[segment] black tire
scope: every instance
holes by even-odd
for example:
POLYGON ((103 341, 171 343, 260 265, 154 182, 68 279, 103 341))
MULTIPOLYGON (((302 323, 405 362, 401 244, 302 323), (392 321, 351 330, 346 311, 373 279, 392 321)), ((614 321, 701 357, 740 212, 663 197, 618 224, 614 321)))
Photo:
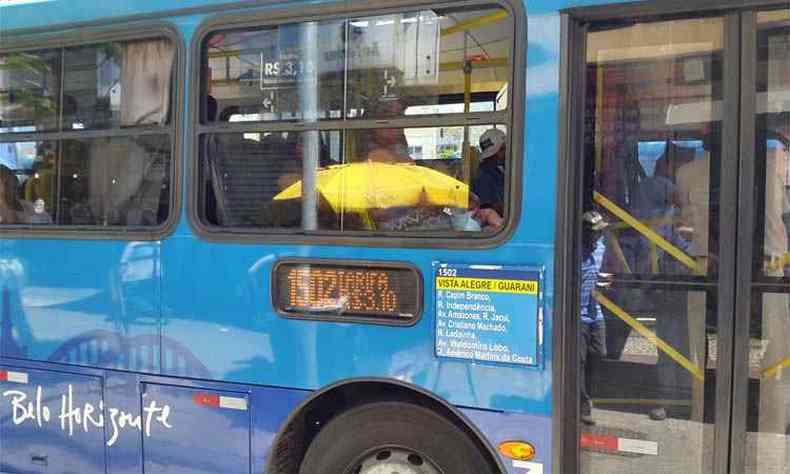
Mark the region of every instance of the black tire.
POLYGON ((482 474, 492 472, 492 468, 477 446, 468 435, 442 416, 424 407, 402 402, 387 401, 365 404, 351 409, 333 418, 317 435, 308 448, 300 469, 300 474, 355 474, 363 462, 386 453, 387 448, 414 453, 415 460, 433 467, 423 472, 439 472, 445 474, 482 474))

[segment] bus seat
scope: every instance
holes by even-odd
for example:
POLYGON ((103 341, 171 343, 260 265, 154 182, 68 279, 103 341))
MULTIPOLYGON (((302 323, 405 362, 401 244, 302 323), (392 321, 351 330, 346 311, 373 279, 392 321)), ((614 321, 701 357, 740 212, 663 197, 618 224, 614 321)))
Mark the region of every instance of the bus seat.
POLYGON ((213 135, 208 155, 213 187, 217 204, 217 223, 224 226, 255 226, 257 216, 263 204, 272 200, 274 196, 280 192, 279 178, 288 172, 301 174, 301 170, 292 158, 288 156, 288 149, 283 140, 273 134, 266 136, 260 142, 243 138, 242 134, 213 135))

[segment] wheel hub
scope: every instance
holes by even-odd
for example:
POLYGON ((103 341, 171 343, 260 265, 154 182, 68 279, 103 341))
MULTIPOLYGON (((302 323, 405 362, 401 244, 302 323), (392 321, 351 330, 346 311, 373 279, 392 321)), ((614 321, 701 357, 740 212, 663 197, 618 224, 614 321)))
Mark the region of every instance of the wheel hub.
POLYGON ((383 448, 377 450, 364 458, 351 470, 351 474, 441 474, 441 471, 436 467, 432 461, 423 455, 407 449, 401 448, 383 448))

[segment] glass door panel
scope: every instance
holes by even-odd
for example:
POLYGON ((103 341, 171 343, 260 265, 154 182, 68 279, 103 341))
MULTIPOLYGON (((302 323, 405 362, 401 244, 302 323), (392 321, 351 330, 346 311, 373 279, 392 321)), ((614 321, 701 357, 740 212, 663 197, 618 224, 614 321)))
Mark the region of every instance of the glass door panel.
POLYGON ((788 240, 790 225, 790 94, 790 9, 757 13, 755 132, 755 179, 759 190, 755 195, 756 237, 753 264, 753 290, 749 337, 749 345, 745 472, 758 474, 790 474, 790 367, 790 258, 788 240))
POLYGON ((580 333, 581 464, 583 473, 670 472, 707 473, 713 470, 716 379, 720 351, 718 298, 719 284, 719 202, 722 160, 723 80, 735 73, 724 69, 724 19, 713 17, 612 26, 587 33, 584 162, 586 183, 593 183, 592 190, 585 198, 584 212, 597 211, 605 223, 583 225, 580 333))

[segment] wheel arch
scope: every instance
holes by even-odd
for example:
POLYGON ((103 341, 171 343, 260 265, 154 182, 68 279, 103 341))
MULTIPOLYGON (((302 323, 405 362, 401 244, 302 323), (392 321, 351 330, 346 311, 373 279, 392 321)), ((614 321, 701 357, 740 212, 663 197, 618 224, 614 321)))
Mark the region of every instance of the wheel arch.
POLYGON ((356 378, 339 381, 314 393, 293 411, 283 425, 272 443, 266 469, 266 474, 296 473, 310 444, 322 427, 335 416, 353 407, 376 401, 388 400, 409 402, 431 409, 440 414, 469 436, 489 462, 491 468, 500 473, 507 472, 495 450, 479 429, 457 408, 437 395, 416 385, 395 379, 383 378, 356 378))

